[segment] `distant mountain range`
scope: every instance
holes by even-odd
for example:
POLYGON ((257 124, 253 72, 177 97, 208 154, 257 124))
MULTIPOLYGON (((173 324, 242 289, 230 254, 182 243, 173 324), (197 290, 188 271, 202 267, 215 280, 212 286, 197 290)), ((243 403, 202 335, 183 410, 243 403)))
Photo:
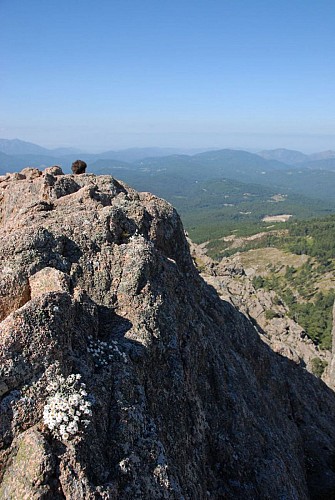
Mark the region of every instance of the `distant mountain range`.
POLYGON ((264 150, 254 154, 242 150, 220 149, 210 151, 201 149, 185 150, 174 148, 131 148, 118 151, 110 150, 100 153, 90 153, 74 148, 63 148, 47 149, 36 144, 18 139, 0 139, 0 166, 1 172, 5 169, 22 168, 29 165, 39 167, 58 163, 68 170, 70 165, 78 156, 85 161, 92 164, 99 161, 99 168, 101 164, 100 160, 104 160, 107 167, 109 160, 113 160, 113 168, 116 161, 132 163, 144 160, 146 165, 155 165, 157 158, 159 163, 165 163, 167 159, 173 163, 183 159, 183 163, 187 162, 191 164, 207 161, 215 163, 225 161, 231 163, 244 162, 249 166, 258 166, 263 165, 256 159, 260 157, 266 160, 279 163, 270 165, 281 169, 288 166, 297 166, 301 167, 335 169, 335 151, 329 150, 308 155, 298 151, 283 148, 270 150, 264 150))
POLYGON ((265 159, 276 160, 285 163, 289 165, 294 165, 306 163, 310 163, 316 161, 335 159, 335 151, 330 150, 316 153, 308 155, 296 150, 292 150, 281 148, 282 149, 267 150, 261 151, 257 154, 265 159))
POLYGON ((27 155, 25 154, 52 156, 61 156, 63 155, 80 153, 80 150, 73 148, 65 148, 47 149, 36 144, 24 141, 17 139, 10 140, 6 139, 0 139, 0 151, 8 155, 27 155))
POLYGON ((99 154, 81 152, 75 149, 61 148, 50 150, 37 145, 16 139, 12 140, 0 139, 0 175, 19 170, 28 166, 41 168, 53 165, 60 165, 65 172, 70 172, 72 162, 79 158, 88 163, 88 171, 97 174, 111 174, 125 181, 139 190, 150 191, 171 201, 173 196, 184 195, 183 184, 188 183, 198 183, 226 179, 270 188, 291 195, 295 193, 316 199, 332 202, 335 198, 335 151, 328 151, 307 155, 297 151, 286 149, 267 150, 256 154, 241 150, 227 149, 197 152, 196 154, 180 154, 180 150, 157 148, 134 148, 121 151, 107 151, 99 154))
POLYGON ((255 226, 257 230, 262 230, 264 217, 270 215, 291 214, 293 220, 324 216, 335 212, 335 153, 330 151, 308 155, 295 151, 285 149, 266 151, 256 154, 241 150, 224 149, 198 152, 194 154, 180 154, 180 151, 155 148, 135 148, 122 151, 109 151, 97 154, 65 149, 49 150, 33 144, 17 140, 13 141, 0 140, 0 171, 0 175, 8 172, 18 171, 27 166, 43 167, 54 165, 60 165, 65 173, 70 172, 72 162, 79 158, 88 163, 88 173, 109 174, 123 181, 140 191, 148 191, 167 200, 176 207, 191 237, 200 240, 207 241, 208 235, 221 237, 223 231, 233 231, 239 226, 244 226, 249 230, 255 226))
POLYGON ((121 162, 134 162, 147 157, 158 157, 184 153, 191 154, 195 154, 205 149, 188 149, 188 150, 173 148, 131 148, 118 151, 110 150, 100 153, 90 153, 74 148, 64 148, 48 149, 33 143, 24 141, 17 139, 10 140, 6 139, 0 139, 0 174, 7 170, 12 171, 13 168, 18 169, 28 166, 41 167, 56 164, 60 164, 68 172, 72 162, 79 157, 89 163, 103 159, 120 161, 121 162))

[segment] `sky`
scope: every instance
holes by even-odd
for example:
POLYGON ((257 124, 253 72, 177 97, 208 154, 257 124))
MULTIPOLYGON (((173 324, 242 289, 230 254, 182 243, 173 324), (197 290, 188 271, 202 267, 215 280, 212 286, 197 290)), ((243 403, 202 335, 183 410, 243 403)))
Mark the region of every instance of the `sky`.
POLYGON ((70 146, 92 151, 133 147, 223 148, 230 147, 253 150, 283 147, 310 152, 335 148, 335 0, 66 0, 51 2, 41 0, 0 0, 0 138, 17 138, 49 147, 70 146))

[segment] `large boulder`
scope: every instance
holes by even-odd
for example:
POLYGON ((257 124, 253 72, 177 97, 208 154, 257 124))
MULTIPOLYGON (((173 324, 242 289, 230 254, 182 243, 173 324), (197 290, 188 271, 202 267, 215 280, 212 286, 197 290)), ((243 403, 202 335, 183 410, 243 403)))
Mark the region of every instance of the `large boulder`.
POLYGON ((1 289, 2 313, 0 331, 0 491, 3 498, 35 498, 186 499, 289 499, 332 498, 335 493, 335 400, 334 393, 321 381, 263 343, 250 321, 230 304, 221 300, 213 289, 203 281, 194 267, 179 217, 170 204, 147 193, 138 193, 110 176, 81 175, 77 177, 49 173, 28 178, 5 178, 0 183, 0 271, 5 287, 1 289))

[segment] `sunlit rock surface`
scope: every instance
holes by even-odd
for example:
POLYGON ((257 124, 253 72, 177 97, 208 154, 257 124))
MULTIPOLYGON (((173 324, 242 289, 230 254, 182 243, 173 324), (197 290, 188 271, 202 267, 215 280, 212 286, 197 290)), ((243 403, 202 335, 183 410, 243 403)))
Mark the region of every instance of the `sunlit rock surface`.
POLYGON ((58 166, 41 174, 33 170, 2 177, 0 181, 0 281, 0 470, 0 498, 132 499, 290 499, 331 498, 335 493, 335 394, 321 381, 263 343, 249 320, 228 303, 220 300, 214 289, 203 281, 194 267, 179 217, 169 204, 147 193, 138 193, 110 176, 62 175, 58 166), (61 434, 50 427, 43 416, 51 400, 71 400, 64 383, 71 375, 80 376, 83 397, 90 401, 92 411, 84 427, 75 411, 60 409, 59 414, 69 413, 61 434), (79 428, 74 434, 66 429, 76 418, 79 428))

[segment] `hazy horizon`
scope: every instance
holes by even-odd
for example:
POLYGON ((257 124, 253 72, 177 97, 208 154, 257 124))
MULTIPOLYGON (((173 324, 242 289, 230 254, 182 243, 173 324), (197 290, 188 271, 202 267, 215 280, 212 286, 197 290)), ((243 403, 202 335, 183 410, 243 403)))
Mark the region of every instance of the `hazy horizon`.
MULTIPOLYGON (((60 142, 53 144, 43 143, 20 137, 5 137, 1 136, 0 139, 15 140, 20 140, 38 145, 47 149, 70 148, 77 149, 84 153, 90 153, 97 154, 112 150, 116 152, 131 149, 167 149, 176 150, 190 154, 203 151, 226 149, 241 150, 256 153, 265 150, 286 149, 299 151, 305 154, 311 154, 331 150, 335 150, 335 141, 328 140, 327 138, 320 138, 319 141, 314 141, 315 147, 298 147, 297 141, 291 138, 284 139, 280 142, 276 143, 272 142, 266 142, 262 144, 259 141, 259 146, 253 146, 249 143, 241 144, 233 141, 222 144, 210 144, 204 145, 200 142, 191 146, 191 145, 167 143, 168 144, 158 143, 131 143, 119 146, 115 143, 111 145, 107 143, 104 147, 90 147, 86 144, 83 148, 79 145, 69 143, 65 144, 60 142)), ((304 144, 304 138, 301 138, 301 146, 304 144)))
POLYGON ((83 0, 78 4, 62 0, 52 3, 35 0, 22 4, 6 1, 0 2, 0 12, 4 21, 0 35, 0 54, 3 62, 0 74, 0 104, 1 108, 0 137, 10 139, 17 138, 49 148, 73 147, 89 151, 118 150, 134 147, 164 147, 192 149, 234 148, 253 151, 281 148, 294 149, 308 153, 335 148, 335 68, 333 62, 335 39, 333 35, 334 7, 332 0, 265 2, 261 0, 198 0, 174 0, 158 4, 153 0, 101 1, 94 5, 88 0, 83 0))

